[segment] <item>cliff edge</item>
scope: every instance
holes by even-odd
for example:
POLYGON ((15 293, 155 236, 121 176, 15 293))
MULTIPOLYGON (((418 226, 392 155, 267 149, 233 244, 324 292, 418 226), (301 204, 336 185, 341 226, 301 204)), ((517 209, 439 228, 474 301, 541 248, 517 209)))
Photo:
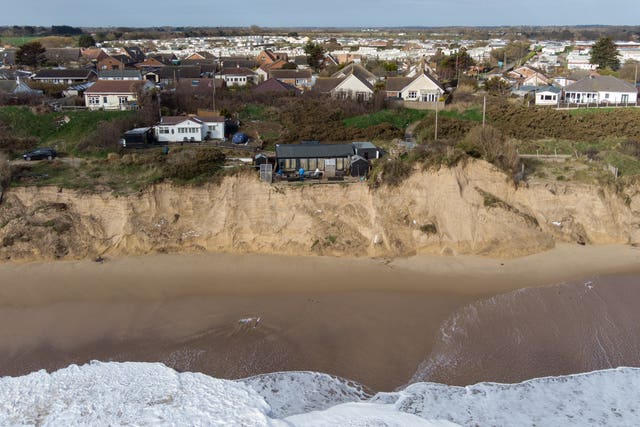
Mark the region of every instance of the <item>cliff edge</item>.
POLYGON ((484 161, 477 160, 436 171, 416 171, 401 186, 370 189, 366 183, 348 184, 265 184, 250 176, 227 177, 221 184, 188 187, 160 184, 136 194, 123 196, 110 193, 88 194, 55 187, 21 187, 11 189, 0 207, 0 260, 23 260, 72 259, 103 256, 136 255, 161 252, 229 252, 310 255, 395 257, 417 254, 473 254, 504 258, 521 256, 549 249, 557 242, 573 242, 581 244, 634 244, 640 241, 640 188, 628 188, 624 194, 600 186, 570 182, 536 182, 517 187, 503 173, 484 161))

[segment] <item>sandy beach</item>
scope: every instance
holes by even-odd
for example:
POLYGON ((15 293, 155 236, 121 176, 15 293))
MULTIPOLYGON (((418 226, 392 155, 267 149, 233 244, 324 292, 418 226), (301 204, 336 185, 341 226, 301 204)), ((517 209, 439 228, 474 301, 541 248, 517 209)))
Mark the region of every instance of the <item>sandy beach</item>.
POLYGON ((312 370, 330 373, 358 381, 376 390, 390 390, 407 382, 431 352, 438 339, 441 325, 456 311, 473 302, 524 287, 541 286, 604 275, 640 273, 640 250, 627 246, 594 246, 564 245, 543 253, 518 259, 500 260, 476 257, 415 257, 396 260, 213 254, 199 255, 160 255, 108 259, 103 263, 84 261, 0 264, 0 375, 18 375, 39 369, 54 369, 95 359, 125 361, 159 361, 179 370, 199 371, 219 377, 236 378, 282 370, 312 370))

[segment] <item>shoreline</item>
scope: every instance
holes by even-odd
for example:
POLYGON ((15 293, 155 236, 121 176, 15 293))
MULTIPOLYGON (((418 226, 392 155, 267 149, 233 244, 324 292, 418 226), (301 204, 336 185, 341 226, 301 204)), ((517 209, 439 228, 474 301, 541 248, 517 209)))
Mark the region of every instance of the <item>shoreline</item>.
POLYGON ((390 390, 405 383, 431 351, 442 323, 455 311, 478 300, 526 287, 537 287, 602 275, 640 273, 640 251, 630 246, 593 246, 564 245, 547 252, 516 259, 500 260, 468 256, 419 256, 389 260, 352 258, 219 254, 158 255, 111 258, 100 264, 90 260, 0 264, 0 323, 11 326, 0 333, 0 375, 18 375, 42 368, 50 370, 95 359, 122 361, 160 361, 180 371, 197 371, 223 378, 238 378, 280 370, 308 370, 329 373, 360 382, 376 390, 390 390), (246 318, 260 318, 259 322, 242 323, 246 318))

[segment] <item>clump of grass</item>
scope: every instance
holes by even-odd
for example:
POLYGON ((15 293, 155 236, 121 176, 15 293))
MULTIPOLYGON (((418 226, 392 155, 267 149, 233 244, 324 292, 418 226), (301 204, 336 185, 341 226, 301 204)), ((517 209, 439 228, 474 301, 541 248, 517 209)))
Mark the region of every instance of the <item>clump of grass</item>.
POLYGON ((479 188, 475 187, 476 191, 483 197, 483 203, 485 207, 490 208, 499 208, 513 213, 521 217, 528 223, 536 227, 539 227, 539 224, 536 218, 529 214, 522 212, 515 207, 507 203, 503 200, 494 195, 479 188))
POLYGON ((427 223, 429 224, 424 224, 420 226, 420 230, 424 233, 430 235, 437 234, 437 229, 436 225, 432 223, 427 223))

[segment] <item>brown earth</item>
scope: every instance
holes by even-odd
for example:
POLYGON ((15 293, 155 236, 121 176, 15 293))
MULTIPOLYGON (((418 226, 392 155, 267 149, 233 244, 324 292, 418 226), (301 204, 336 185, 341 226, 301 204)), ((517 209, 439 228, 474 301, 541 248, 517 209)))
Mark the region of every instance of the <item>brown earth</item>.
POLYGON ((10 189, 0 210, 0 257, 4 260, 74 259, 91 257, 169 252, 212 252, 387 257, 421 254, 475 254, 496 257, 513 257, 544 251, 559 242, 587 244, 636 244, 640 238, 640 187, 634 186, 622 192, 593 185, 570 182, 534 182, 518 188, 500 171, 483 161, 470 161, 465 164, 433 171, 417 171, 400 186, 371 189, 366 183, 346 184, 262 184, 253 176, 226 177, 222 183, 189 188, 164 184, 127 196, 108 193, 88 194, 51 187, 24 187, 10 189))

